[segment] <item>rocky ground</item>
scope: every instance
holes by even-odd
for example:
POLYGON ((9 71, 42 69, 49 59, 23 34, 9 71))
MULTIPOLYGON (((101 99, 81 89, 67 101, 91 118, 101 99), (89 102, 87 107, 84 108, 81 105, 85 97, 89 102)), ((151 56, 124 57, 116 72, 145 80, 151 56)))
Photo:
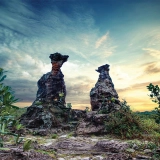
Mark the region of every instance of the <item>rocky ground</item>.
POLYGON ((0 160, 150 160, 148 159, 155 160, 160 160, 160 149, 155 148, 154 143, 145 141, 133 140, 123 141, 106 135, 102 136, 96 136, 92 135, 88 136, 74 136, 74 132, 62 133, 54 134, 50 134, 46 136, 35 135, 31 134, 25 136, 24 141, 31 139, 32 141, 31 149, 28 151, 23 151, 23 144, 16 145, 12 145, 13 140, 7 143, 6 142, 4 147, 8 148, 8 150, 0 150, 0 160))

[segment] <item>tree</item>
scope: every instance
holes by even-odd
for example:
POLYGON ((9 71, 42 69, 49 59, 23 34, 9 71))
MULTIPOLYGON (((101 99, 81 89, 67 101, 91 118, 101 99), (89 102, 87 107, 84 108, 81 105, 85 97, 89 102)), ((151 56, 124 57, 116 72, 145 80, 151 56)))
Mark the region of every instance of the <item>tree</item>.
POLYGON ((150 95, 149 95, 152 100, 152 102, 159 104, 158 105, 155 109, 156 113, 156 123, 158 123, 159 125, 160 121, 160 89, 158 85, 156 85, 154 86, 151 82, 147 87, 147 89, 151 92, 150 95))

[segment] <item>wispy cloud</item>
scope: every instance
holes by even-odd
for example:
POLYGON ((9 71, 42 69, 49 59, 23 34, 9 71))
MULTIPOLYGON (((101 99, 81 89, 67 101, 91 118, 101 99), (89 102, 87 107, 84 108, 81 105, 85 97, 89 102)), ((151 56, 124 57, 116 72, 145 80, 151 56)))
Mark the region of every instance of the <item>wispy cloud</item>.
POLYGON ((145 50, 147 55, 148 54, 158 59, 160 59, 160 50, 155 49, 151 48, 143 48, 144 52, 145 50))
MULTIPOLYGON (((133 97, 144 92, 143 88, 145 87, 143 83, 153 82, 157 81, 160 65, 158 61, 160 56, 159 42, 160 43, 159 25, 150 25, 135 23, 136 27, 132 23, 128 24, 125 18, 119 19, 114 15, 121 12, 113 13, 113 18, 105 17, 98 17, 100 14, 89 1, 84 3, 80 3, 76 1, 72 1, 73 3, 68 3, 68 1, 63 1, 63 5, 60 5, 60 1, 47 1, 48 3, 41 1, 24 1, 18 0, 16 1, 5 1, 1 2, 0 11, 0 66, 9 71, 7 83, 15 89, 17 97, 22 98, 24 102, 33 101, 35 97, 37 89, 36 83, 43 74, 49 72, 51 69, 49 54, 57 52, 69 55, 68 61, 62 66, 62 70, 67 89, 67 101, 73 103, 73 106, 80 107, 90 106, 90 101, 89 92, 98 80, 98 74, 95 70, 100 66, 107 63, 110 64, 110 74, 116 89, 122 97, 128 96, 130 102, 133 102, 132 98, 136 101, 142 102, 138 98, 134 99, 133 97), (107 23, 111 25, 106 26, 107 23), (151 74, 153 76, 147 76, 151 74), (67 7, 65 7, 64 2, 67 7)), ((103 13, 108 13, 106 7, 103 13)), ((127 6, 124 14, 127 15, 127 6)), ((128 16, 129 20, 134 18, 128 16)), ((107 1, 106 3, 111 3, 107 1)))
MULTIPOLYGON (((151 93, 147 90, 146 86, 147 86, 151 83, 148 79, 148 81, 140 83, 133 84, 128 87, 121 89, 117 89, 117 94, 118 92, 119 98, 120 100, 125 99, 134 111, 138 111, 153 110, 156 106, 157 108, 157 104, 153 103, 148 95, 151 93)), ((152 83, 155 85, 160 85, 160 81, 156 81, 152 83)))
POLYGON ((153 74, 160 73, 160 64, 158 64, 154 62, 153 63, 149 63, 151 64, 145 66, 145 68, 144 72, 147 74, 153 74))
POLYGON ((106 40, 107 42, 107 40, 109 33, 108 31, 107 33, 97 40, 95 46, 96 49, 100 47, 106 40))

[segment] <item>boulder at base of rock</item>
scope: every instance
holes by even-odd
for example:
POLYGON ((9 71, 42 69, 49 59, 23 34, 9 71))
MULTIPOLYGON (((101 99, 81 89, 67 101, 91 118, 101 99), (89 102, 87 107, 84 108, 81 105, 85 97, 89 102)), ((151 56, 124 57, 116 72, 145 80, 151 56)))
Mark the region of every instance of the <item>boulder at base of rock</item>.
POLYGON ((27 108, 27 112, 21 116, 21 118, 20 122, 28 128, 48 128, 55 127, 59 125, 59 123, 56 118, 53 114, 50 113, 52 112, 46 111, 45 111, 43 106, 41 105, 39 106, 31 106, 27 108))
POLYGON ((107 132, 105 129, 105 122, 109 121, 108 120, 108 114, 97 114, 97 112, 95 111, 90 111, 92 112, 88 112, 87 111, 86 116, 83 120, 79 121, 79 122, 76 128, 76 134, 78 135, 93 134, 98 135, 103 134, 107 132))

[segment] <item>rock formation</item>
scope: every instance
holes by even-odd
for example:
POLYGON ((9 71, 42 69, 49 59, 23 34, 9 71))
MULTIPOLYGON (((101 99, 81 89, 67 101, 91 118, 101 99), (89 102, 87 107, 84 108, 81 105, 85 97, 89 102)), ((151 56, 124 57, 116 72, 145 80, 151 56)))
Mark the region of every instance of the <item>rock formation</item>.
POLYGON ((100 111, 101 109, 101 112, 109 113, 114 110, 118 110, 120 107, 120 101, 118 99, 118 95, 115 89, 114 90, 114 85, 111 78, 109 74, 109 65, 107 64, 100 66, 96 71, 100 73, 99 76, 97 83, 96 83, 94 88, 91 89, 90 94, 90 99, 92 111, 100 111))
POLYGON ((67 122, 68 120, 68 112, 70 109, 65 106, 66 86, 63 78, 64 76, 61 71, 60 69, 62 66, 64 62, 66 62, 69 56, 67 55, 62 55, 59 53, 55 53, 48 56, 51 60, 52 65, 52 69, 51 72, 49 72, 43 75, 39 80, 37 84, 38 85, 38 89, 36 99, 31 106, 27 108, 27 112, 21 116, 21 123, 27 127, 30 128, 50 128, 56 126, 58 126, 61 121, 63 121, 67 122), (63 117, 63 120, 60 118, 63 117))
POLYGON ((45 74, 40 78, 37 84, 38 85, 38 89, 36 99, 36 101, 55 101, 53 100, 60 101, 60 99, 63 103, 63 104, 65 103, 66 89, 65 83, 63 78, 64 76, 61 71, 60 69, 62 66, 64 62, 66 62, 69 56, 67 55, 62 55, 59 53, 55 53, 50 55, 52 66, 52 71, 45 74))

